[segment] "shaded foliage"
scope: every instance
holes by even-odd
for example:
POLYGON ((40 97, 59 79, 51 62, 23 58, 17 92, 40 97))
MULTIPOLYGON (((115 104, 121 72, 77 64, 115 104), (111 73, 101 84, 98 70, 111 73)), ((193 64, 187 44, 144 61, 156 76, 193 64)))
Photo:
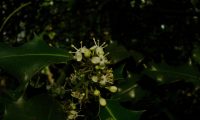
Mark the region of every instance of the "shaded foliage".
MULTIPOLYGON (((115 64, 111 65, 115 68, 123 65, 123 75, 120 74, 123 80, 118 83, 121 88, 131 88, 123 93, 129 94, 133 90, 135 93, 135 97, 131 98, 124 94, 122 105, 133 110, 146 110, 140 119, 145 120, 173 120, 192 119, 198 115, 199 107, 199 85, 184 76, 176 73, 182 73, 182 70, 190 75, 199 74, 199 45, 200 31, 198 30, 200 26, 200 2, 196 0, 110 0, 100 1, 102 0, 32 0, 30 5, 23 8, 11 17, 0 32, 0 44, 5 43, 11 46, 20 46, 33 39, 34 34, 45 33, 45 41, 50 45, 59 48, 69 48, 71 44, 79 44, 80 40, 89 45, 93 42, 92 39, 95 38, 112 43, 108 50, 115 64), (167 79, 162 83, 157 79, 160 75, 167 79), (150 71, 152 65, 159 66, 157 71, 150 71), (190 67, 196 69, 191 71, 190 67), (165 68, 161 65, 165 63, 165 68), (169 72, 165 73, 166 68, 169 72), (173 74, 169 73, 175 71, 173 74), (132 87, 136 84, 136 87, 132 87)), ((31 1, 27 0, 2 0, 0 8, 1 23, 15 10, 22 4, 31 1)), ((59 71, 71 71, 63 65, 53 65, 52 70, 56 78, 63 73, 59 71)), ((1 81, 13 78, 2 70, 0 71, 1 81)), ((8 84, 7 89, 19 83, 11 82, 14 84, 8 84)), ((4 89, 0 83, 0 95, 2 95, 4 89)), ((198 82, 199 76, 192 79, 198 82)), ((90 110, 92 111, 95 109, 91 107, 90 110)))

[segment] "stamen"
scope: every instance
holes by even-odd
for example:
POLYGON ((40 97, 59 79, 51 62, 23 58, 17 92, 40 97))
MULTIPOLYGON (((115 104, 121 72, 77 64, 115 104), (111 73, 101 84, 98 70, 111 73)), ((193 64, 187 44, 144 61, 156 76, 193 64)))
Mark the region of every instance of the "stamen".
POLYGON ((103 47, 106 43, 107 42, 103 42, 103 44, 99 47, 103 47))
POLYGON ((104 57, 110 54, 108 51, 104 56, 104 57))
POLYGON ((78 51, 80 49, 76 48, 72 43, 71 47, 72 47, 78 51))
POLYGON ((109 45, 107 44, 102 47, 104 48, 108 46, 109 45))
POLYGON ((95 38, 93 38, 93 40, 96 46, 97 46, 97 44, 95 38))

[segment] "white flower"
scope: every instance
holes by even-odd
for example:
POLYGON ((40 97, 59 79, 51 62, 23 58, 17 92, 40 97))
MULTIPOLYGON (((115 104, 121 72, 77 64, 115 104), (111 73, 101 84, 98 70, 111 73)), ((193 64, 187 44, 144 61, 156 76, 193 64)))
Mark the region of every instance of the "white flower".
POLYGON ((104 55, 104 52, 102 47, 97 47, 95 51, 98 56, 103 55, 104 55))
POLYGON ((80 48, 81 53, 83 53, 86 58, 89 58, 91 55, 91 51, 84 46, 85 47, 80 48))
POLYGON ((76 61, 81 61, 82 59, 82 53, 78 51, 75 53, 74 59, 78 60, 76 61))
POLYGON ((104 85, 102 86, 106 85, 107 81, 107 76, 106 75, 102 75, 101 78, 100 83, 99 81, 100 85, 104 85))
POLYGON ((92 57, 91 61, 93 64, 97 64, 100 63, 101 60, 100 57, 92 57))
POLYGON ((93 39, 95 44, 95 45, 90 48, 90 50, 95 51, 95 52, 97 56, 104 55, 104 51, 103 48, 107 47, 107 44, 104 42, 103 44, 99 45, 99 39, 97 44, 95 39, 93 39))
POLYGON ((82 62, 83 56, 82 54, 84 54, 85 57, 88 58, 91 56, 91 51, 84 46, 83 48, 82 45, 82 41, 79 43, 81 44, 81 48, 78 49, 78 48, 73 45, 70 46, 72 47, 77 51, 75 52, 68 52, 71 53, 75 53, 74 58, 75 59, 80 62, 81 60, 82 62))
POLYGON ((82 59, 82 54, 80 50, 80 49, 77 48, 73 45, 70 46, 72 47, 77 51, 75 52, 71 52, 71 51, 68 53, 75 53, 74 58, 75 59, 80 62, 82 59))
POLYGON ((104 68, 106 64, 110 63, 109 62, 105 56, 109 54, 108 52, 107 54, 98 56, 99 57, 96 56, 91 58, 91 62, 94 64, 99 64, 99 68, 104 68))

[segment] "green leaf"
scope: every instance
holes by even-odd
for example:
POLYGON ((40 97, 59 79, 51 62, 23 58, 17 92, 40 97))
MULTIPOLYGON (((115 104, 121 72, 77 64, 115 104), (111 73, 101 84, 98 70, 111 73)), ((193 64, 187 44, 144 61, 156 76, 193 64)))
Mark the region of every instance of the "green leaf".
POLYGON ((142 54, 136 51, 132 50, 127 50, 124 46, 117 43, 118 42, 114 42, 110 44, 109 44, 107 48, 106 47, 107 52, 108 50, 110 54, 109 55, 113 61, 115 63, 116 63, 125 59, 129 57, 131 57, 137 62, 141 62, 143 59, 144 58, 142 54))
POLYGON ((123 64, 121 65, 115 69, 113 70, 114 78, 115 80, 120 81, 124 80, 123 72, 124 70, 125 64, 123 64))
POLYGON ((128 72, 128 76, 127 74, 128 77, 120 81, 119 85, 117 86, 119 91, 112 96, 112 99, 117 99, 121 101, 125 101, 135 98, 135 90, 137 86, 137 83, 136 83, 139 78, 139 75, 128 72))
POLYGON ((28 80, 37 72, 43 67, 53 63, 65 63, 72 58, 68 52, 64 50, 56 48, 49 47, 42 39, 42 35, 38 36, 35 36, 33 40, 19 47, 10 47, 1 45, 0 48, 0 67, 2 68, 15 77, 20 80, 26 81, 28 80))
POLYGON ((3 120, 65 120, 65 117, 64 112, 62 109, 62 108, 58 102, 51 97, 43 94, 44 95, 39 95, 34 97, 27 101, 26 101, 22 98, 18 98, 20 99, 16 102, 11 104, 6 108, 4 118, 3 120))
POLYGON ((107 106, 105 106, 105 107, 101 109, 100 114, 100 119, 103 120, 139 120, 139 119, 141 115, 144 111, 135 111, 129 110, 123 107, 119 104, 119 102, 111 100, 107 100, 107 106))
POLYGON ((145 74, 158 81, 161 83, 165 83, 172 82, 179 80, 184 80, 189 82, 193 82, 195 84, 200 84, 199 77, 200 79, 200 74, 198 70, 192 65, 187 64, 180 66, 170 66, 165 63, 160 63, 162 64, 153 64, 144 71, 144 75, 145 74))
POLYGON ((192 56, 195 62, 196 61, 199 65, 200 63, 200 47, 195 46, 195 49, 193 51, 193 56, 192 56))
POLYGON ((109 45, 106 49, 107 49, 108 52, 109 50, 109 56, 110 56, 114 63, 116 63, 130 56, 130 55, 125 47, 121 45, 119 45, 115 42, 114 42, 110 44, 109 45))

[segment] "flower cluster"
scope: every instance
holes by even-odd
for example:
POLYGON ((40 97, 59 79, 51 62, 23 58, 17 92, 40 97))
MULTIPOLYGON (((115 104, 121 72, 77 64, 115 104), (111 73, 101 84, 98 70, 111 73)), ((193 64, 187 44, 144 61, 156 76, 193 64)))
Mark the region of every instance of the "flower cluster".
MULTIPOLYGON (((101 90, 106 89, 111 92, 114 93, 118 90, 116 86, 114 86, 114 79, 113 72, 112 68, 107 67, 110 63, 110 62, 107 58, 108 53, 104 53, 104 48, 108 46, 107 45, 104 41, 104 43, 100 45, 99 42, 94 39, 94 46, 88 48, 85 46, 83 46, 82 42, 80 42, 81 46, 82 47, 78 48, 73 45, 70 46, 76 50, 77 51, 71 52, 71 51, 69 52, 75 55, 73 57, 76 62, 77 60, 77 64, 72 67, 74 67, 74 71, 67 80, 72 88, 70 93, 72 98, 72 101, 77 101, 75 106, 79 106, 79 111, 84 103, 88 103, 92 100, 90 99, 97 100, 98 100, 100 105, 102 106, 106 106, 106 101, 105 96, 101 94, 101 90)), ((72 112, 68 112, 68 119, 74 119, 78 116, 77 107, 72 107, 67 109, 67 110, 72 112)))

